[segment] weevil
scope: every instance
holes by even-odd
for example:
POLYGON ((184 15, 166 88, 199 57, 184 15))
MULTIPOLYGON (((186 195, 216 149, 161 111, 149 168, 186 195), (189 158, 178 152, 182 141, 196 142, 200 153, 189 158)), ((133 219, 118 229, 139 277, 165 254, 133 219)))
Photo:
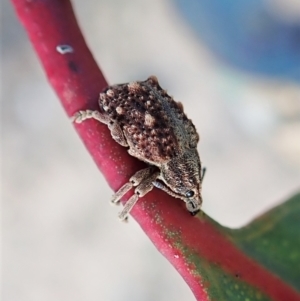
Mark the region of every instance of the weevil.
POLYGON ((121 145, 128 148, 129 154, 148 164, 148 167, 137 172, 112 197, 112 203, 119 203, 120 199, 131 189, 135 187, 134 193, 125 205, 118 217, 122 220, 127 219, 129 213, 138 200, 156 187, 164 191, 170 195, 185 202, 187 210, 193 215, 198 213, 202 204, 201 187, 204 174, 197 149, 197 145, 199 141, 199 136, 194 125, 184 112, 182 103, 176 101, 161 88, 156 77, 152 76, 146 80, 110 86, 100 93, 99 104, 100 110, 80 110, 72 117, 75 124, 91 118, 107 125, 114 140, 121 145))

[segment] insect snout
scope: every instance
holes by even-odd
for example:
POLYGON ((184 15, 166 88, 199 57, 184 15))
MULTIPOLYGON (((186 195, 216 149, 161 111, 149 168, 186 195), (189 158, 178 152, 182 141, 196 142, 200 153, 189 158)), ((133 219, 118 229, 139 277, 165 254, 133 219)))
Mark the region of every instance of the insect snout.
POLYGON ((187 200, 186 202, 186 206, 187 210, 191 213, 192 216, 196 215, 200 210, 202 202, 202 199, 190 199, 192 200, 187 200))

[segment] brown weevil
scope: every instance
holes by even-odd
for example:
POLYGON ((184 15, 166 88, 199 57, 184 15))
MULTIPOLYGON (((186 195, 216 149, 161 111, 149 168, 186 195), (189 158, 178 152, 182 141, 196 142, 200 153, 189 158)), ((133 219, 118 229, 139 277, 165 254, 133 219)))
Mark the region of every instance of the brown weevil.
POLYGON ((114 85, 107 88, 100 94, 99 103, 100 111, 85 110, 77 112, 73 117, 73 122, 78 123, 91 118, 107 125, 110 130, 113 139, 121 145, 128 148, 128 154, 145 162, 150 166, 135 173, 124 186, 119 189, 112 198, 112 203, 117 203, 131 188, 135 187, 134 194, 127 202, 119 215, 120 220, 126 219, 130 211, 138 200, 155 187, 161 189, 170 195, 183 200, 186 204, 187 210, 193 215, 198 213, 202 204, 201 187, 204 173, 202 169, 197 147, 199 136, 192 121, 185 114, 181 103, 177 102, 160 87, 156 77, 152 76, 145 81, 114 85))

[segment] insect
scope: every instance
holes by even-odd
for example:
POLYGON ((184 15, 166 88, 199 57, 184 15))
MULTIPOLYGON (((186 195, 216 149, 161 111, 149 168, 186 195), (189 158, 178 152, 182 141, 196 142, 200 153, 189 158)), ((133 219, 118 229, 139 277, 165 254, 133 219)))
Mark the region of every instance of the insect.
POLYGON ((145 81, 135 82, 110 86, 100 93, 99 103, 100 111, 86 110, 77 112, 73 117, 75 124, 91 118, 107 125, 110 130, 113 139, 121 145, 128 148, 128 153, 132 156, 147 163, 148 167, 137 172, 130 178, 128 182, 117 191, 112 198, 112 203, 119 203, 120 199, 131 189, 135 187, 134 193, 118 216, 122 220, 127 219, 129 212, 140 198, 156 187, 176 198, 182 199, 186 204, 187 210, 193 215, 198 213, 202 204, 201 189, 204 173, 197 150, 199 136, 192 122, 185 114, 181 103, 176 101, 161 88, 156 77, 152 76, 145 81))

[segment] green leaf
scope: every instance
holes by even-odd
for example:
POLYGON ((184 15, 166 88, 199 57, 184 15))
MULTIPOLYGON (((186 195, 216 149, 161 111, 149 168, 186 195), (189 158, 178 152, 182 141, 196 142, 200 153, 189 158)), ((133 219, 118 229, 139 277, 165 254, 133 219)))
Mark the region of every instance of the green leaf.
POLYGON ((245 300, 258 300, 262 301, 273 300, 287 301, 300 300, 300 295, 295 291, 300 290, 300 193, 286 202, 261 216, 245 227, 234 230, 223 227, 204 214, 198 216, 202 224, 202 228, 195 229, 195 239, 200 238, 201 242, 190 243, 189 238, 176 230, 166 232, 169 239, 172 243, 181 253, 192 274, 197 275, 207 296, 207 300, 228 300, 232 301, 245 300), (210 225, 217 231, 211 230, 210 225))
POLYGON ((271 210, 255 220, 247 226, 238 230, 231 230, 231 236, 238 247, 248 255, 253 258, 296 289, 300 292, 300 194, 297 194, 285 203, 271 210))

